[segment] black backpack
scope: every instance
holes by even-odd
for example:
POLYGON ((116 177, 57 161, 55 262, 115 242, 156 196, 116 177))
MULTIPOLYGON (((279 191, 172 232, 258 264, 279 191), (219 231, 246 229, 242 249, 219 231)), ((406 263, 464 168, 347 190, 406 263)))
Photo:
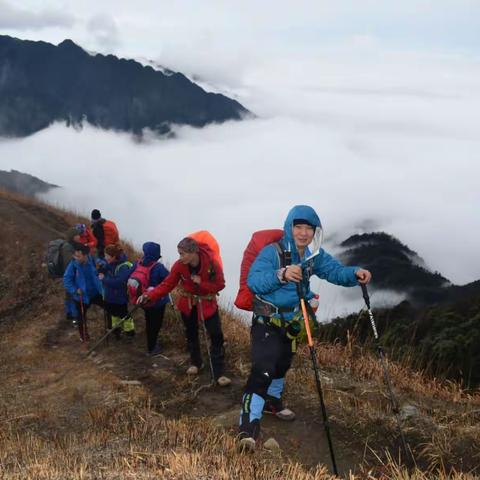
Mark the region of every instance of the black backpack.
POLYGON ((57 239, 49 242, 47 249, 46 262, 48 270, 49 276, 52 278, 58 278, 63 277, 64 273, 64 260, 62 254, 63 247, 65 243, 69 243, 63 239, 57 239))

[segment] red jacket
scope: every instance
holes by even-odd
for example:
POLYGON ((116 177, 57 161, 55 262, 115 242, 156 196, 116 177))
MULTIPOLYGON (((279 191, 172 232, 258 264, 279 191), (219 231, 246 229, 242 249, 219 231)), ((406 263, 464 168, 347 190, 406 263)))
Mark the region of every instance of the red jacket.
MULTIPOLYGON (((201 301, 204 319, 206 319, 213 315, 218 309, 216 298, 216 294, 225 287, 225 283, 223 271, 218 262, 213 258, 213 254, 207 246, 200 245, 199 255, 200 257, 200 270, 198 273, 201 279, 200 285, 195 284, 191 279, 191 274, 188 265, 184 265, 179 261, 175 262, 171 269, 170 274, 156 287, 147 293, 152 303, 163 297, 173 290, 179 284, 179 294, 177 302, 177 307, 182 314, 189 315, 193 306, 197 305, 197 300, 194 296, 205 297, 201 301)), ((200 319, 200 313, 198 308, 197 311, 200 319)))
POLYGON ((90 228, 87 226, 85 231, 84 233, 80 235, 80 242, 84 245, 89 247, 90 249, 90 253, 93 254, 94 252, 94 248, 95 248, 97 244, 97 240, 95 236, 93 234, 90 228))

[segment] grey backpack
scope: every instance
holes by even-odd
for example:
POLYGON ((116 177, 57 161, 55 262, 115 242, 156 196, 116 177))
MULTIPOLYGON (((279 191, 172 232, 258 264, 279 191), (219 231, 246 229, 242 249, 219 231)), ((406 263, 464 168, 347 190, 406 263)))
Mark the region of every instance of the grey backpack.
POLYGON ((65 269, 65 264, 62 253, 63 248, 65 243, 69 243, 63 239, 57 239, 49 242, 47 250, 46 261, 47 266, 49 275, 52 278, 59 278, 63 276, 65 269))

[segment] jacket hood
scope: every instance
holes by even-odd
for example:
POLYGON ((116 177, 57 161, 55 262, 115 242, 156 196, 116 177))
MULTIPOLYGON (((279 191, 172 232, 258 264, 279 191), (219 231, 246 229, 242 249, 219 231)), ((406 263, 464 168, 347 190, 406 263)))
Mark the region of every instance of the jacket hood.
POLYGON ((283 239, 285 248, 287 251, 291 251, 297 253, 293 237, 292 229, 294 220, 299 219, 306 220, 315 227, 315 231, 313 240, 307 252, 307 256, 315 252, 320 249, 323 237, 323 231, 320 219, 315 211, 312 207, 305 205, 297 205, 292 208, 288 214, 284 224, 284 235, 283 239))
POLYGON ((142 248, 144 255, 144 257, 142 262, 145 266, 152 262, 156 262, 160 259, 161 255, 161 250, 160 245, 154 242, 147 242, 143 244, 142 248))

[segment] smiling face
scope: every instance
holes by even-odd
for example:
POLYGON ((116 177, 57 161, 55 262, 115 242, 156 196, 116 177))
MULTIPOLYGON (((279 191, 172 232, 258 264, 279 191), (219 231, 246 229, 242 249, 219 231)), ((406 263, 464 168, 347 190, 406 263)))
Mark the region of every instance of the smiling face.
POLYGON ((292 233, 295 244, 298 249, 303 251, 312 241, 314 236, 315 230, 313 226, 306 224, 300 224, 292 226, 292 233))

